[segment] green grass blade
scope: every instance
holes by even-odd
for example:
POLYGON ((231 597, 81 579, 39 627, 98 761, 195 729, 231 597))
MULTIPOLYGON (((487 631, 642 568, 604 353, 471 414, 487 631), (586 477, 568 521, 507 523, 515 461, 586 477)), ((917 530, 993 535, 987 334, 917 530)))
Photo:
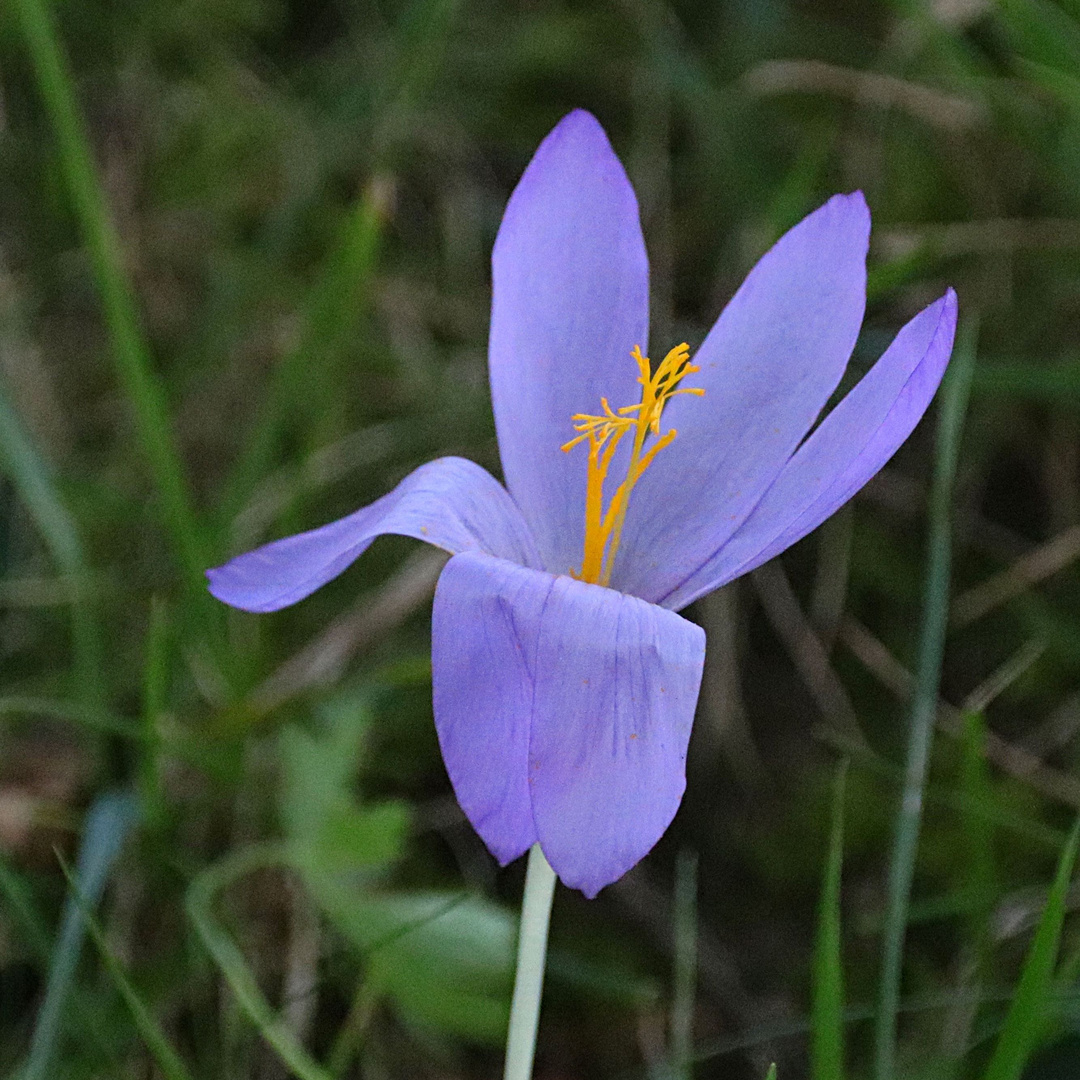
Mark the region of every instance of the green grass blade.
POLYGON ((18 695, 0 696, 0 719, 6 716, 42 716, 81 725, 91 730, 95 730, 133 740, 143 739, 143 731, 137 724, 125 718, 95 706, 67 700, 18 695))
POLYGON ((21 29, 58 146, 60 163, 70 198, 91 260, 120 381, 134 414, 139 438, 162 504, 165 522, 177 552, 187 585, 200 597, 203 593, 203 574, 206 564, 190 496, 174 441, 163 391, 152 366, 150 352, 142 332, 134 298, 125 275, 121 245, 107 207, 76 98, 68 64, 44 0, 17 0, 21 29))
POLYGON ((1078 820, 1061 855, 1054 881, 1027 957, 1015 995, 984 1080, 1018 1080, 1027 1061, 1045 1028, 1049 1012, 1053 979, 1067 904, 1067 895, 1080 844, 1080 820, 1078 820))
POLYGON ((50 949, 50 942, 48 930, 37 910, 28 883, 0 857, 0 895, 9 911, 14 918, 13 923, 20 935, 20 940, 26 941, 39 959, 47 962, 50 949))
POLYGON ((679 1080, 691 1080, 693 1064, 693 1022, 697 980, 697 898, 698 864, 696 852, 684 849, 680 854, 676 865, 675 907, 674 991, 670 1022, 671 1030, 671 1075, 679 1080))
POLYGON ((962 426, 970 388, 976 345, 976 323, 969 319, 961 325, 957 346, 944 383, 940 407, 937 452, 929 508, 930 526, 928 563, 915 690, 911 709, 903 790, 895 827, 890 864, 874 1054, 876 1080, 894 1080, 903 946, 920 829, 948 614, 951 553, 951 500, 962 426))
POLYGON ((982 713, 972 712, 965 715, 961 779, 963 798, 961 813, 963 834, 967 839, 964 862, 965 889, 972 901, 969 938, 982 964, 989 946, 988 930, 997 892, 997 881, 994 853, 994 832, 992 820, 979 809, 993 802, 985 756, 986 727, 982 713))
MULTIPOLYGON (((44 968, 48 966, 53 946, 49 927, 39 911, 30 884, 0 857, 0 906, 6 909, 8 916, 8 926, 17 941, 26 945, 36 961, 44 968)), ((96 1002, 84 988, 74 984, 70 994, 70 1038, 81 1040, 83 1046, 92 1045, 108 1053, 102 1044, 101 1010, 95 1008, 96 1002)), ((22 1080, 22 1074, 16 1074, 22 1080)))
MULTIPOLYGON (((89 572, 78 530, 63 501, 56 490, 49 466, 38 450, 0 384, 0 467, 13 481, 59 569, 74 581, 82 583, 88 579, 89 572)), ((84 589, 78 589, 71 608, 76 690, 83 704, 92 706, 104 700, 102 653, 102 638, 94 603, 84 589)))
POLYGON ((765 1080, 777 1080, 777 1067, 775 1063, 771 1064, 766 1076, 765 1080))
POLYGON ((257 414, 248 440, 228 480, 220 508, 225 526, 239 511, 254 486, 270 467, 283 431, 283 423, 310 389, 310 362, 314 358, 324 359, 341 348, 364 309, 367 292, 377 261, 379 243, 388 214, 386 180, 373 181, 344 220, 336 249, 330 256, 320 279, 313 286, 299 343, 277 364, 266 399, 257 414))
POLYGON ((146 639, 143 679, 142 728, 143 744, 140 748, 138 785, 141 805, 148 824, 154 826, 164 820, 166 813, 166 801, 162 790, 160 757, 162 740, 160 726, 161 718, 168 708, 168 693, 170 626, 165 601, 156 595, 151 602, 150 619, 146 639))
POLYGON ((366 308, 370 286, 377 267, 381 241, 392 207, 392 175, 386 171, 403 114, 423 103, 440 72, 453 23, 463 6, 461 0, 415 0, 406 10, 400 27, 398 51, 390 75, 380 83, 373 106, 376 170, 361 197, 343 221, 338 241, 307 298, 300 340, 277 367, 267 397, 251 430, 251 434, 230 476, 221 503, 221 517, 226 526, 239 511, 255 484, 266 474, 281 437, 283 420, 295 411, 297 401, 306 401, 305 408, 315 411, 318 405, 310 372, 313 360, 324 364, 342 350, 366 308))
POLYGON ((27 1063, 20 1080, 44 1080, 48 1077, 62 1029, 64 1011, 71 991, 86 926, 80 903, 92 907, 99 899, 124 842, 136 820, 135 801, 129 793, 112 791, 98 797, 88 812, 77 864, 78 891, 82 898, 81 903, 70 894, 64 906, 60 930, 52 956, 44 998, 37 1018, 27 1063))
POLYGON ((240 851, 202 872, 190 885, 186 900, 187 913, 202 942, 219 968, 241 1007, 266 1041, 300 1080, 332 1080, 332 1076, 312 1059, 274 1012, 264 996, 241 951, 213 914, 214 898, 225 888, 251 871, 279 863, 283 856, 278 846, 263 845, 240 851))
POLYGON ((8 397, 4 386, 0 382, 0 463, 15 484, 23 501, 30 512, 55 561, 63 572, 75 575, 86 575, 86 563, 78 531, 54 487, 50 468, 34 444, 8 397))
POLYGON ((847 768, 846 761, 840 766, 835 782, 826 870, 820 899, 813 965, 811 1063, 811 1080, 842 1080, 844 1073, 844 998, 841 931, 841 890, 844 832, 844 808, 847 768))
POLYGON ((1038 62, 1068 72, 1074 72, 1080 64, 1080 25, 1057 5, 1046 0, 997 0, 996 8, 1018 53, 1038 62))
POLYGON ((94 943, 107 970, 130 1013, 139 1033, 166 1080, 191 1080, 190 1074, 131 983, 123 966, 110 949, 104 934, 92 915, 92 908, 66 864, 62 862, 62 868, 71 890, 71 895, 79 907, 88 933, 94 943))

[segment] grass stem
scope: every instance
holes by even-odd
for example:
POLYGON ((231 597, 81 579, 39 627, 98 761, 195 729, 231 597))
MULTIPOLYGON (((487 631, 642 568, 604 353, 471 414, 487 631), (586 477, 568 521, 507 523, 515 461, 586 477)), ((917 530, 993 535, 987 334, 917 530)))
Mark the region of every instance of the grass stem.
POLYGON ((674 991, 670 1022, 671 1040, 672 1076, 678 1080, 691 1080, 693 1064, 693 1027, 697 980, 697 918, 698 858, 695 851, 685 849, 680 852, 676 866, 675 897, 675 940, 674 991))
POLYGON ((874 1050, 875 1080, 893 1080, 896 1066, 897 1020, 900 1002, 902 956, 935 720, 947 622, 951 568, 951 501, 962 426, 970 387, 975 352, 976 322, 969 320, 961 326, 956 352, 944 383, 940 406, 937 450, 929 509, 930 528, 928 562, 915 691, 912 702, 902 797, 896 820, 889 872, 874 1050))
POLYGON ((813 965, 811 1055, 811 1077, 815 1080, 844 1080, 844 992, 842 954, 841 897, 846 783, 848 764, 846 760, 839 767, 834 785, 829 844, 825 875, 819 905, 813 965))
POLYGON ((186 481, 173 439, 164 393, 153 366, 125 269, 121 241, 109 213, 105 193, 100 182, 76 96, 68 63, 44 0, 16 0, 22 31, 40 92, 56 138, 60 165, 79 227, 88 250, 120 381, 134 415, 138 435, 161 503, 164 519, 177 553, 188 588, 201 595, 206 562, 186 481))

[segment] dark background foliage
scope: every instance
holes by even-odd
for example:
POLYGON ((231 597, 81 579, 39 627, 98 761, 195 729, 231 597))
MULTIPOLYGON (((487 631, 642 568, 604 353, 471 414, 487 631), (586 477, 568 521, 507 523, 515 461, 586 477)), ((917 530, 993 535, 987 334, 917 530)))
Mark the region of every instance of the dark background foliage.
MULTIPOLYGON (((495 1077, 522 865, 500 872, 455 807, 430 717, 429 601, 440 560, 403 539, 384 538, 347 574, 295 609, 260 618, 222 611, 199 595, 198 570, 267 539, 319 524, 378 497, 423 460, 453 452, 499 470, 484 366, 492 244, 506 198, 540 139, 569 108, 589 107, 606 127, 638 191, 653 270, 653 351, 700 340, 755 259, 788 227, 834 192, 862 188, 874 214, 868 314, 850 376, 863 372, 903 322, 952 283, 978 353, 956 484, 953 606, 905 959, 900 1061, 909 1076, 968 1076, 984 1062, 1080 794, 1076 763, 1080 719, 1080 341, 1080 5, 1074 0, 756 0, 752 2, 492 0, 65 0, 52 5, 146 346, 126 344, 72 188, 85 183, 50 116, 18 3, 0 9, 0 1070, 16 1069, 33 1042, 59 1077, 172 1075, 122 995, 126 987, 193 1077, 283 1077, 282 1046, 301 1046, 341 1077, 495 1077), (58 934, 67 885, 56 854, 109 863, 88 824, 105 814, 105 835, 126 835, 61 1011, 42 1034, 46 986, 73 949, 58 934), (282 1016, 283 1042, 241 992, 245 977, 282 1016)), ((694 926, 687 884, 697 863, 695 1077, 756 1077, 775 1059, 784 1080, 806 1075, 810 961, 836 760, 850 756, 842 907, 852 1075, 866 1075, 887 871, 922 606, 928 485, 935 453, 933 411, 893 462, 848 508, 777 562, 691 607, 710 640, 683 810, 655 852, 596 901, 557 894, 538 1076, 666 1076, 679 927, 694 926)), ((1045 1040, 1070 1031, 1069 991, 1080 941, 1066 922, 1063 998, 1045 1040)), ((1060 1040, 1031 1066, 1031 1076, 1074 1075, 1076 1045, 1060 1040)))

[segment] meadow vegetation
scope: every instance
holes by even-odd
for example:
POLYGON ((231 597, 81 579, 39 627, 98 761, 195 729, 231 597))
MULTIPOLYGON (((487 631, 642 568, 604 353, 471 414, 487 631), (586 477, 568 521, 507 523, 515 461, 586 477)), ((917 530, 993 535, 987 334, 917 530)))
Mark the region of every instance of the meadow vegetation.
POLYGON ((486 373, 491 247, 508 195, 541 138, 572 107, 588 107, 602 121, 638 192, 652 269, 653 352, 700 340, 753 262, 785 230, 835 192, 863 189, 873 213, 868 316, 843 390, 868 368, 900 325, 952 284, 962 320, 953 369, 937 404, 896 458, 847 508, 785 555, 688 609, 709 639, 683 809, 652 855, 593 902, 563 888, 556 895, 537 1078, 654 1078, 807 1078, 1045 1080, 1080 1075, 1080 930, 1072 881, 1080 787, 1080 8, 1079 0, 79 0, 14 0, 0 7, 0 1074, 31 1080, 111 1077, 479 1080, 499 1075, 524 861, 500 871, 456 806, 439 754, 430 709, 430 600, 443 558, 403 538, 385 538, 343 576, 297 607, 265 617, 227 610, 204 592, 203 570, 261 542, 331 520, 383 494, 419 463, 457 453, 499 473, 486 373), (914 853, 912 888, 896 867, 914 853))

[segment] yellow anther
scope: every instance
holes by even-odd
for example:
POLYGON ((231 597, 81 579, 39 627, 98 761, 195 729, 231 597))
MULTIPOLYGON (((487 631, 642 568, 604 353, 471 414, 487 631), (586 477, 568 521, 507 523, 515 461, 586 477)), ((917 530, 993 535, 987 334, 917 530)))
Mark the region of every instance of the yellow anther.
POLYGON ((660 420, 667 401, 678 394, 704 395, 704 389, 679 387, 686 375, 697 372, 699 368, 689 363, 689 347, 684 343, 670 351, 653 373, 648 359, 636 345, 631 353, 639 368, 638 382, 642 388, 640 402, 613 411, 606 398, 601 398, 601 415, 575 414, 572 418, 577 436, 560 447, 565 453, 584 441, 589 445, 586 497, 586 515, 583 559, 580 571, 571 571, 574 577, 585 582, 608 585, 632 489, 660 451, 670 444, 677 434, 674 428, 660 435, 660 420), (632 430, 635 434, 626 477, 613 494, 605 510, 603 496, 603 487, 611 461, 623 437, 632 430), (645 444, 650 434, 658 438, 646 449, 645 444))

